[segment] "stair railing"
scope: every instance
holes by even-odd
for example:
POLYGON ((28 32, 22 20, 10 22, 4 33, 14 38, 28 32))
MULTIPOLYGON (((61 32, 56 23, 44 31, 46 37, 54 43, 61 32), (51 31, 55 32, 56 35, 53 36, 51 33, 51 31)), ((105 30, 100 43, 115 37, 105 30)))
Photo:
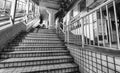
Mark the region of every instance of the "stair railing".
POLYGON ((65 36, 64 27, 63 23, 60 23, 60 25, 56 27, 56 32, 59 37, 64 41, 65 41, 65 36))
MULTIPOLYGON (((10 20, 6 20, 2 19, 0 21, 0 27, 2 27, 10 24, 10 20)), ((19 17, 21 18, 16 18, 15 21, 15 23, 22 21, 24 22, 26 20, 23 20, 23 17, 19 17)))
POLYGON ((84 15, 79 15, 71 20, 69 25, 66 25, 65 30, 65 32, 68 34, 65 34, 67 41, 67 46, 76 62, 79 65, 81 73, 120 73, 120 51, 117 49, 120 49, 119 36, 120 35, 119 32, 120 27, 119 24, 120 23, 117 16, 116 1, 118 0, 108 0, 102 4, 91 11, 84 15))
POLYGON ((68 43, 72 43, 73 42, 75 44, 82 45, 84 47, 86 45, 97 47, 109 48, 116 49, 120 49, 119 32, 120 32, 119 28, 119 24, 120 22, 118 20, 117 15, 116 4, 115 0, 109 0, 107 1, 84 15, 78 15, 78 16, 74 18, 69 22, 70 24, 66 26, 66 30, 65 30, 68 34, 66 35, 68 40, 67 41, 68 43), (76 40, 77 42, 73 41, 76 40))

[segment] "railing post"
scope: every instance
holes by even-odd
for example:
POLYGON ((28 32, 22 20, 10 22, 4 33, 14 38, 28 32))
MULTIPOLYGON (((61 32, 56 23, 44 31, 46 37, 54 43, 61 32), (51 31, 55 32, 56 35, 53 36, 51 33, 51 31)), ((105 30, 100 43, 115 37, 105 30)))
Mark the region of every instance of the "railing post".
POLYGON ((82 32, 82 48, 84 48, 84 29, 83 18, 81 18, 81 22, 82 32))
POLYGON ((26 22, 28 22, 28 18, 29 12, 29 0, 27 0, 26 7, 26 17, 25 15, 26 19, 26 22))
POLYGON ((68 24, 67 26, 66 30, 67 28, 66 38, 68 45, 70 42, 69 36, 70 38, 69 29, 70 21, 68 22, 69 26, 68 24))
POLYGON ((12 0, 12 4, 11 8, 10 17, 11 24, 14 24, 15 16, 17 3, 17 0, 12 0))
POLYGON ((5 1, 4 5, 3 9, 4 7, 4 13, 5 15, 6 7, 6 0, 3 1, 5 1))
POLYGON ((113 1, 114 14, 115 18, 116 31, 117 39, 117 48, 120 49, 119 47, 120 47, 119 34, 118 27, 117 18, 117 14, 115 1, 113 1))
POLYGON ((64 30, 65 34, 64 33, 65 37, 65 42, 67 42, 67 31, 66 26, 64 26, 64 30))

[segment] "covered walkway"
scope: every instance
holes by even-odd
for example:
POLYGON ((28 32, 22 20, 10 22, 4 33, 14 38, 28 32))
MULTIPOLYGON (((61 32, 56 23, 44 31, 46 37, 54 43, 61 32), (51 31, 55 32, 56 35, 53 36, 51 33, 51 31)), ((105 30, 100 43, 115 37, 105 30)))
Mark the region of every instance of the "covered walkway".
POLYGON ((120 73, 120 1, 118 0, 0 0, 0 73, 120 73))

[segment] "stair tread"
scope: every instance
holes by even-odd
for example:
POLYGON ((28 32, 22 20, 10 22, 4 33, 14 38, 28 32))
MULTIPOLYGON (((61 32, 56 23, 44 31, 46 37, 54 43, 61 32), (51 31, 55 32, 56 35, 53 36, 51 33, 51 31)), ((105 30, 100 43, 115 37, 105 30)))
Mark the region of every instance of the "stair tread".
POLYGON ((2 61, 2 63, 5 62, 17 62, 28 61, 41 60, 47 60, 60 59, 66 59, 64 58, 69 59, 73 57, 70 56, 53 56, 49 57, 36 57, 24 58, 10 58, 6 60, 2 61))
POLYGON ((33 40, 26 39, 22 40, 14 40, 14 42, 28 42, 26 41, 31 42, 52 42, 50 43, 55 42, 63 42, 60 40, 33 40))
MULTIPOLYGON (((42 44, 43 43, 47 43, 51 44, 58 43, 59 44, 64 42, 58 41, 22 41, 21 43, 20 41, 20 45, 22 43, 30 43, 30 44, 34 43, 38 43, 42 44)), ((15 41, 15 43, 16 43, 16 42, 15 41)))
MULTIPOLYGON (((47 48, 41 47, 18 47, 18 49, 21 48, 19 49, 24 48, 28 48, 26 49, 31 48, 35 49, 33 48, 37 49, 35 48, 40 49, 49 49, 52 50, 50 49, 59 50, 57 49, 62 50, 64 49, 67 50, 63 47, 51 47, 53 48, 45 47, 47 48)), ((3 48, 6 49, 10 49, 14 50, 16 48, 3 48)))
POLYGON ((69 52, 66 50, 62 50, 56 51, 58 50, 52 51, 54 50, 50 51, 20 51, 8 52, 1 52, 3 53, 7 53, 5 54, 10 53, 8 54, 12 53, 10 54, 15 53, 53 53, 51 52, 55 53, 53 52, 59 52, 57 53, 62 52, 69 52))
POLYGON ((50 42, 52 43, 48 42, 50 43, 45 42, 41 43, 43 42, 32 42, 34 43, 30 42, 23 42, 19 43, 10 43, 13 44, 17 44, 15 45, 20 44, 29 44, 33 45, 31 44, 43 45, 52 45, 56 44, 59 45, 64 43, 54 43, 50 42))
POLYGON ((0 73, 6 73, 7 72, 11 73, 15 73, 28 72, 33 72, 42 71, 46 71, 50 70, 48 71, 52 70, 56 70, 57 69, 58 70, 59 69, 72 68, 76 68, 78 66, 76 64, 72 63, 65 63, 63 64, 58 64, 50 65, 36 66, 32 66, 22 67, 14 68, 10 68, 0 69, 1 72, 0 73), (18 72, 15 72, 16 71, 18 72))
POLYGON ((49 47, 49 48, 53 47, 51 48, 56 47, 66 47, 64 46, 13 46, 15 47, 11 47, 14 48, 25 47, 27 48, 32 47, 32 48, 41 47, 49 47))
POLYGON ((56 35, 57 37, 57 35, 52 33, 52 34, 45 33, 39 34, 41 33, 31 33, 26 35, 56 35))
POLYGON ((57 37, 25 37, 22 39, 60 39, 57 37))
MULTIPOLYGON (((29 34, 25 36, 24 37, 48 37, 49 36, 49 37, 59 37, 56 35, 55 34, 50 34, 48 35, 48 34, 41 34, 40 36, 39 34, 29 34)), ((22 37, 23 37, 23 36, 22 37)))
POLYGON ((47 73, 74 73, 78 72, 78 65, 76 65, 73 61, 72 55, 71 57, 68 50, 67 50, 64 42, 61 42, 64 40, 60 40, 60 39, 54 31, 56 30, 42 29, 41 29, 37 32, 39 33, 36 33, 37 30, 34 30, 29 33, 29 32, 22 34, 21 35, 16 37, 16 39, 12 41, 12 42, 8 44, 8 47, 4 48, 3 52, 0 53, 2 59, 0 63, 0 73, 37 73, 35 72, 40 73, 42 72, 47 73))

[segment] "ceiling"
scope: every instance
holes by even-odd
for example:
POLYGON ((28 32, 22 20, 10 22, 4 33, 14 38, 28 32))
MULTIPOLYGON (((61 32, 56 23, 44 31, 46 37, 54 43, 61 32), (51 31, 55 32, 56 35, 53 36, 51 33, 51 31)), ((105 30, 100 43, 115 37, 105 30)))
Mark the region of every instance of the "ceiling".
POLYGON ((39 5, 52 9, 59 10, 62 8, 70 8, 68 7, 76 1, 78 0, 31 0, 34 2, 39 5))
POLYGON ((44 6, 51 9, 59 10, 60 6, 60 0, 41 0, 39 4, 42 6, 44 6))
POLYGON ((50 8, 51 9, 58 10, 57 14, 56 12, 56 17, 63 17, 68 10, 78 1, 80 0, 31 0, 34 2, 38 5, 42 6, 43 7, 50 8))

